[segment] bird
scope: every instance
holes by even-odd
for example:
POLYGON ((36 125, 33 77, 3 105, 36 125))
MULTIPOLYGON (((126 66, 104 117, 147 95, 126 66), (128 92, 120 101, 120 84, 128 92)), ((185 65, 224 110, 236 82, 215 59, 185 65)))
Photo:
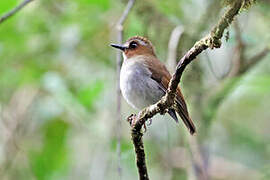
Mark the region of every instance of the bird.
MULTIPOLYGON (((171 75, 164 64, 157 58, 154 47, 150 41, 147 38, 139 36, 135 36, 130 38, 123 44, 109 44, 113 47, 122 51, 123 61, 120 72, 120 89, 123 96, 129 105, 136 109, 142 109, 159 101, 165 94, 172 76, 171 75)), ((184 124, 192 136, 196 131, 195 126, 191 118, 190 118, 186 103, 182 94, 179 85, 176 91, 176 96, 174 105, 167 111, 170 116, 178 123, 178 118, 176 112, 181 118, 184 124)))

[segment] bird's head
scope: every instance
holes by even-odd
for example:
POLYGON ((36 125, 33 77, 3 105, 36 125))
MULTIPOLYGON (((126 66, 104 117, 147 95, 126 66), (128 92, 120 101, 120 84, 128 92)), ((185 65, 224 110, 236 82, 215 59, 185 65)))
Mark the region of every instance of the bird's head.
POLYGON ((139 36, 134 36, 127 40, 123 45, 111 44, 112 47, 119 49, 123 51, 123 54, 125 58, 130 58, 134 57, 138 55, 155 56, 155 53, 154 48, 151 42, 147 39, 143 37, 139 36))

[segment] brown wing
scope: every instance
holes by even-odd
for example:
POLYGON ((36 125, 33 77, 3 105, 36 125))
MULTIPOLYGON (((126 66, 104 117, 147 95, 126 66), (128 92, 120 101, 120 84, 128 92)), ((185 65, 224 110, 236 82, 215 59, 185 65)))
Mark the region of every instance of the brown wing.
MULTIPOLYGON (((152 73, 152 79, 153 79, 158 82, 164 91, 165 92, 168 87, 171 76, 165 65, 155 57, 151 57, 151 61, 149 57, 145 62, 148 67, 152 73), (158 72, 156 71, 159 70, 158 72)), ((193 134, 196 132, 196 129, 190 117, 189 116, 188 110, 183 96, 179 87, 178 86, 176 93, 176 105, 175 109, 176 111, 179 115, 188 129, 189 129, 190 133, 193 134)))

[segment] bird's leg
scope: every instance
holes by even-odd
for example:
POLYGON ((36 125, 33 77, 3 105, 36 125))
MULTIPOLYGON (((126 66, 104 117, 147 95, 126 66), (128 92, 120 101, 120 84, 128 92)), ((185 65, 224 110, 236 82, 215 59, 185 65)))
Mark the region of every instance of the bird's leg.
MULTIPOLYGON (((134 127, 136 122, 137 115, 135 114, 130 114, 132 115, 128 116, 127 120, 130 124, 131 127, 134 127)), ((144 132, 148 131, 147 130, 147 126, 150 126, 152 123, 152 119, 149 119, 148 122, 148 124, 146 124, 146 121, 143 126, 144 128, 144 132)), ((139 114, 138 117, 140 117, 139 114)))
POLYGON ((147 127, 145 122, 144 125, 144 134, 147 130, 147 127))
POLYGON ((147 126, 150 126, 152 123, 152 119, 151 118, 147 120, 148 123, 145 122, 144 125, 145 132, 144 130, 145 133, 147 130, 147 126))
MULTIPOLYGON (((146 123, 145 121, 143 125, 144 129, 144 134, 147 130, 147 128, 146 123)), ((141 115, 139 111, 138 117, 142 116, 141 115)), ((135 125, 135 124, 134 123, 134 125, 135 125)))

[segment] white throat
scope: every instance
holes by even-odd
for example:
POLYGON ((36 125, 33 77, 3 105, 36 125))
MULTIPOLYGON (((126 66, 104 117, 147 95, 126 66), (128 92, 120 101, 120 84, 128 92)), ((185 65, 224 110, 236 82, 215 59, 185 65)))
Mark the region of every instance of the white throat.
POLYGON ((127 58, 127 57, 124 52, 122 54, 124 62, 127 58))

